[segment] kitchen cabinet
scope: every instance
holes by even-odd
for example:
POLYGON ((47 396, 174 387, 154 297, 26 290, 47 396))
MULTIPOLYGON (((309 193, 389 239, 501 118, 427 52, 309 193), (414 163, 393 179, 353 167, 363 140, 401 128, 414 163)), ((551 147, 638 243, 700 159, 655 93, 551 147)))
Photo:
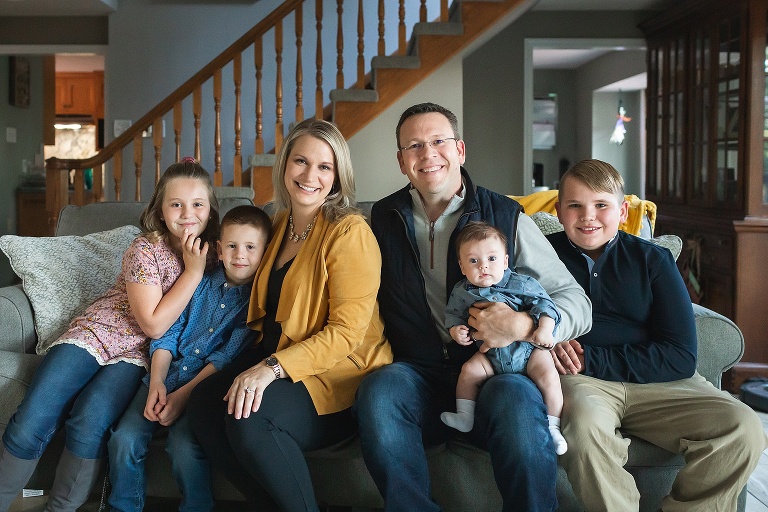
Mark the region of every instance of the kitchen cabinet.
POLYGON ((768 0, 684 0, 668 11, 641 24, 648 41, 647 136, 646 196, 658 205, 656 234, 672 233, 682 237, 686 246, 680 260, 688 263, 683 272, 696 301, 734 320, 744 334, 746 345, 743 362, 768 365, 768 301, 764 301, 765 271, 768 266, 768 114, 766 79, 768 48, 768 0))
POLYGON ((103 82, 103 72, 62 72, 56 74, 56 115, 79 115, 97 118, 103 118, 104 105, 103 82))

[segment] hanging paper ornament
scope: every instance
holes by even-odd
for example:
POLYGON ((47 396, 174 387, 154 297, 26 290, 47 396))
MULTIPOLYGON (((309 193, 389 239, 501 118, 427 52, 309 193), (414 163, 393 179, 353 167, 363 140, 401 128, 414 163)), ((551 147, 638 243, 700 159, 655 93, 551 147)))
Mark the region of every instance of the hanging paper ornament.
POLYGON ((617 145, 621 145, 624 140, 626 132, 626 128, 624 126, 624 122, 630 122, 631 118, 626 116, 626 110, 624 109, 622 100, 620 98, 619 104, 616 123, 613 131, 610 138, 610 142, 616 143, 617 145))

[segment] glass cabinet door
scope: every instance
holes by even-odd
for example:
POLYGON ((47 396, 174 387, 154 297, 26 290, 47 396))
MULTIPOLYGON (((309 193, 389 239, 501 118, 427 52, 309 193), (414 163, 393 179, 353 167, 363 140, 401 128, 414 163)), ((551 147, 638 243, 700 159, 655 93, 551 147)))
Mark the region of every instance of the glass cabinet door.
POLYGON ((738 16, 720 22, 718 30, 717 81, 717 112, 715 170, 715 202, 724 205, 736 205, 740 198, 739 183, 739 170, 738 151, 740 124, 739 100, 740 96, 740 21, 738 16))

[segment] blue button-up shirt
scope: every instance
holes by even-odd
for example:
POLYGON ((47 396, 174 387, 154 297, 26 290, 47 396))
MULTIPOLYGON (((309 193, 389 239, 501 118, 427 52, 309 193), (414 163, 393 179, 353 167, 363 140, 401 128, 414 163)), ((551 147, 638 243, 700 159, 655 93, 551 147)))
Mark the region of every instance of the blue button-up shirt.
MULTIPOLYGON (((170 351, 173 358, 165 381, 166 389, 170 392, 191 381, 208 363, 212 363, 217 370, 221 369, 254 340, 254 332, 245 325, 251 289, 251 283, 238 286, 233 286, 227 283, 223 265, 219 264, 217 267, 206 272, 187 306, 179 318, 161 338, 152 341, 150 347, 150 358, 158 348, 170 351)), ((144 384, 149 384, 149 374, 144 377, 144 384)))

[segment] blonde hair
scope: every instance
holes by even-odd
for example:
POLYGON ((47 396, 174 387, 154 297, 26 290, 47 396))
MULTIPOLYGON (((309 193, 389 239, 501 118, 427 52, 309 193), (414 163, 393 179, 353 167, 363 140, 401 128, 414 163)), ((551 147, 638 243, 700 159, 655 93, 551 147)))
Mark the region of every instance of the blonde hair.
POLYGON ((169 182, 177 178, 190 178, 199 180, 205 186, 208 196, 210 211, 207 225, 200 237, 203 242, 215 243, 218 237, 219 229, 219 204, 214 192, 209 173, 198 163, 191 158, 184 158, 181 162, 175 163, 167 168, 156 185, 149 203, 140 217, 140 221, 144 236, 154 243, 162 239, 167 243, 169 231, 162 217, 162 208, 166 189, 169 182))
POLYGON ((620 204, 624 201, 625 197, 623 178, 613 166, 603 161, 595 159, 587 159, 579 162, 574 165, 564 173, 560 180, 560 191, 564 190, 566 182, 571 179, 579 181, 587 186, 592 190, 596 192, 607 192, 616 196, 620 204))
POLYGON ((331 147, 334 157, 335 179, 330 192, 321 208, 325 218, 332 222, 336 221, 349 214, 360 212, 355 206, 355 187, 351 157, 347 143, 342 134, 334 124, 323 120, 317 120, 312 118, 301 122, 292 129, 284 141, 277 156, 273 169, 272 178, 275 195, 275 204, 278 211, 290 208, 290 196, 285 185, 284 177, 288 159, 297 139, 305 135, 311 136, 325 142, 331 147))

